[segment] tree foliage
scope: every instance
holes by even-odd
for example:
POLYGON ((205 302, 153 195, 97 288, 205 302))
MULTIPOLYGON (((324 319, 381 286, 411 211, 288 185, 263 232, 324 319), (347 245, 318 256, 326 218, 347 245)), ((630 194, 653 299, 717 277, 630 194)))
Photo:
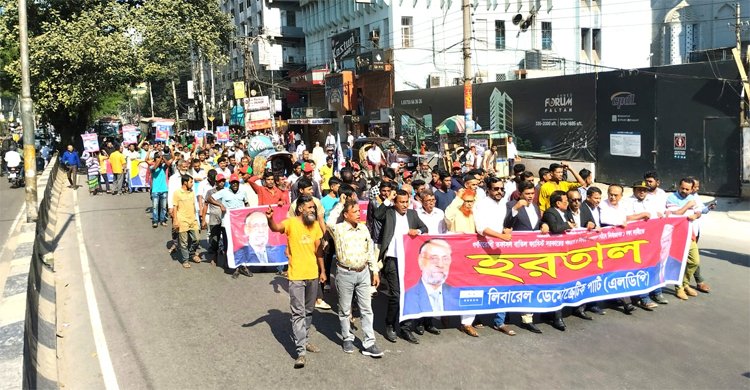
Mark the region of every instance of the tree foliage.
MULTIPOLYGON (((111 104, 111 96, 118 96, 124 87, 145 81, 172 80, 190 66, 191 55, 199 51, 209 61, 219 64, 226 62, 226 52, 233 28, 229 16, 222 13, 216 0, 39 0, 27 2, 28 16, 32 94, 37 111, 57 125, 83 127, 102 102, 107 101, 111 104)), ((0 88, 20 90, 20 67, 18 59, 18 17, 16 0, 0 0, 0 88)))

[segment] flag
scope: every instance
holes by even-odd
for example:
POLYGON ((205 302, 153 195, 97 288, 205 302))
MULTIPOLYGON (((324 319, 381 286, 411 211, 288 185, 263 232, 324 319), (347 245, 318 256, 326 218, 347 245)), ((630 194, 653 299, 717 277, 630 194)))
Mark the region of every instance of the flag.
POLYGON ((346 162, 344 158, 343 152, 341 148, 340 136, 340 132, 338 131, 337 130, 336 139, 336 158, 338 162, 336 172, 340 172, 341 169, 345 167, 346 162))

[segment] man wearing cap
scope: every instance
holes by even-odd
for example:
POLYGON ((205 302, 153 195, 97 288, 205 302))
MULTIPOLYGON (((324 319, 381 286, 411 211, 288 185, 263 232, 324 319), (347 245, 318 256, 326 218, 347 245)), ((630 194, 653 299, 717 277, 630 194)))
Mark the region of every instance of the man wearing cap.
POLYGON ((402 175, 402 185, 411 185, 413 180, 413 177, 411 172, 407 170, 405 170, 402 175))
MULTIPOLYGON (((647 197, 649 187, 645 181, 639 181, 632 184, 633 194, 626 205, 628 214, 633 215, 644 213, 648 213, 649 218, 660 218, 665 215, 664 211, 666 204, 661 204, 660 197, 647 197)), ((656 302, 663 303, 668 303, 663 296, 661 288, 657 288, 649 293, 643 294, 638 298, 638 305, 644 309, 650 311, 658 307, 656 302)))
POLYGON ((463 186, 463 180, 462 182, 463 174, 461 164, 457 161, 455 161, 452 166, 451 181, 450 188, 454 191, 460 190, 463 186))

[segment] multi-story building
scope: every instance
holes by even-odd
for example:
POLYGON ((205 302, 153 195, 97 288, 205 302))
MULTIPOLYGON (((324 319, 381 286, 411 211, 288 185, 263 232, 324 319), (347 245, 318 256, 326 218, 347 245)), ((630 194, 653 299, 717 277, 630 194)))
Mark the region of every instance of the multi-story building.
POLYGON ((742 23, 750 18, 750 3, 738 1, 701 0, 671 0, 659 2, 652 8, 653 16, 652 65, 664 65, 713 60, 731 59, 731 49, 737 46, 737 9, 740 4, 740 41, 743 52, 750 41, 750 28, 742 23))
MULTIPOLYGON (((254 91, 263 95, 269 95, 271 89, 284 88, 288 82, 290 73, 304 71, 306 63, 303 31, 300 25, 301 19, 299 0, 221 0, 221 6, 223 11, 232 15, 235 27, 235 38, 230 42, 229 62, 217 80, 218 90, 224 94, 223 98, 230 102, 234 97, 232 82, 240 81, 246 82, 246 92, 254 91)), ((278 99, 282 94, 277 90, 275 95, 278 99)))

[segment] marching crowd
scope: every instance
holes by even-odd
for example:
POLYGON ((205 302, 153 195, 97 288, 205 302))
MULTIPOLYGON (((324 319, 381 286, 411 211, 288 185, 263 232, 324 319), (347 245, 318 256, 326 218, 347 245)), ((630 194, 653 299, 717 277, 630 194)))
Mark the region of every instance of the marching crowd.
MULTIPOLYGON (((289 213, 281 223, 274 216, 275 207, 266 209, 269 230, 287 235, 288 267, 276 271, 288 278, 292 329, 297 352, 294 368, 305 367, 308 352, 319 352, 319 348, 307 340, 314 310, 332 308, 322 298, 334 273, 343 352, 351 353, 355 351, 352 327, 352 300, 355 295, 364 334, 362 353, 376 358, 384 355, 375 342, 371 298, 377 290, 386 295, 385 326, 384 339, 395 343, 400 338, 416 345, 424 332, 439 334, 447 319, 424 318, 399 322, 400 289, 399 285, 397 240, 404 235, 459 233, 477 234, 507 241, 513 240, 513 233, 526 230, 559 235, 572 229, 598 229, 671 215, 682 215, 694 222, 686 270, 682 283, 675 287, 675 296, 683 301, 711 290, 701 275, 698 247, 701 217, 716 206, 703 204, 698 196, 700 181, 686 176, 678 184, 676 192, 669 194, 662 190, 657 172, 645 172, 642 181, 632 184, 633 196, 623 198, 623 186, 614 183, 604 190, 594 185, 593 173, 586 169, 576 172, 564 163, 555 163, 533 174, 523 164, 511 162, 510 177, 501 177, 490 164, 471 148, 465 162, 453 162, 450 172, 430 167, 427 161, 420 161, 413 173, 397 162, 389 163, 385 152, 361 166, 347 158, 340 166, 333 148, 317 145, 311 152, 292 135, 286 137, 293 161, 292 172, 287 177, 271 170, 269 165, 252 163, 247 140, 189 145, 141 142, 124 148, 108 142, 100 152, 84 153, 90 193, 120 194, 140 190, 127 187, 123 180, 133 159, 145 161, 152 203, 151 227, 171 226, 173 248, 183 268, 205 261, 226 268, 227 239, 221 216, 228 210, 245 207, 289 204, 289 213), (360 223, 360 202, 368 201, 366 223, 360 223), (207 232, 205 248, 201 248, 200 231, 207 232), (108 171, 113 174, 113 187, 109 188, 108 171)), ((659 287, 650 293, 612 302, 627 314, 639 307, 649 312, 668 302, 659 287)), ((420 267, 430 265, 431 277, 422 276, 424 284, 442 285, 448 275, 439 259, 420 253, 420 267)), ((586 320, 594 319, 589 313, 604 315, 606 307, 595 301, 573 309, 572 314, 586 320)), ((69 169, 70 186, 77 186, 75 170, 79 164, 77 152, 70 145, 61 160, 69 169)), ((459 329, 470 337, 478 337, 482 322, 473 315, 461 316, 459 329)), ((511 337, 517 333, 505 323, 506 312, 497 312, 488 326, 511 337)), ((559 331, 567 329, 560 310, 540 315, 559 331)), ((531 313, 521 313, 522 328, 535 333, 542 333, 531 313)), ((241 265, 233 275, 253 276, 250 269, 241 265)), ((439 292, 429 298, 443 302, 439 292)))

